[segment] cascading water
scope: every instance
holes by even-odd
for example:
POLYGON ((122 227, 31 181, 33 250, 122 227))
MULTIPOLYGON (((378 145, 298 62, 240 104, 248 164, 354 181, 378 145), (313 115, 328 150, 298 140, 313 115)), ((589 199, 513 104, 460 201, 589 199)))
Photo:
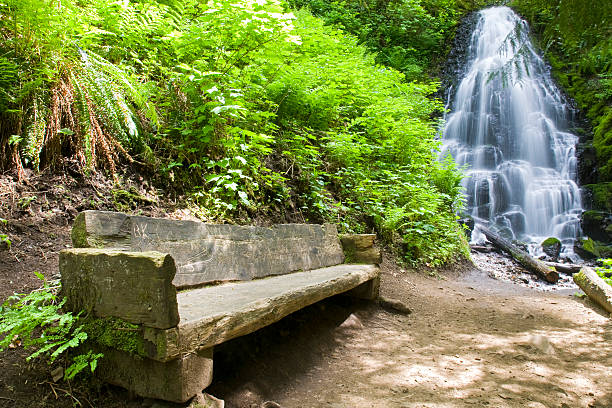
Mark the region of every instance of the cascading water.
MULTIPOLYGON (((481 11, 469 47, 467 68, 450 104, 450 110, 443 133, 442 155, 450 153, 459 166, 467 165, 468 170, 464 182, 467 198, 467 209, 477 223, 490 224, 511 237, 531 243, 531 253, 537 253, 538 243, 551 235, 563 241, 563 254, 573 258, 573 243, 580 233, 579 216, 582 210, 580 192, 576 182, 576 165, 575 148, 577 137, 567 131, 570 108, 552 80, 548 68, 529 42, 527 25, 509 7, 494 7, 481 11)), ((473 235, 472 240, 481 239, 473 235)))

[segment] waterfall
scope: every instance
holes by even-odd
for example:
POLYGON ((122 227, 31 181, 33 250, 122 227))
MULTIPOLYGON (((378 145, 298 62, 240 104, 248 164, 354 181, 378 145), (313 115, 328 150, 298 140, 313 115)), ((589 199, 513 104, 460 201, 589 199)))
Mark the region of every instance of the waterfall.
MULTIPOLYGON (((558 237, 563 243, 563 254, 573 258, 573 242, 580 234, 579 216, 582 210, 580 192, 576 182, 576 163, 575 148, 578 138, 567 130, 572 110, 552 80, 547 66, 534 49, 528 37, 528 26, 509 7, 493 7, 481 11, 468 50, 467 65, 462 79, 449 103, 450 109, 443 132, 442 155, 451 154, 459 166, 467 166, 466 177, 463 184, 467 198, 466 209, 476 222, 490 225, 508 237, 530 243, 530 251, 537 255, 540 242, 550 236, 558 237)), ((472 237, 473 242, 481 238, 476 230, 472 237)))

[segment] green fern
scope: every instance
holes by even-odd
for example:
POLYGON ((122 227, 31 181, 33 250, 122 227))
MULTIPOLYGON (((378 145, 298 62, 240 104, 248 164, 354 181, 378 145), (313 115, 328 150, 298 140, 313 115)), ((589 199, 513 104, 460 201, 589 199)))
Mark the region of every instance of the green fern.
MULTIPOLYGON (((40 357, 46 357, 51 362, 64 355, 71 349, 75 349, 82 345, 88 338, 87 334, 78 322, 81 316, 60 312, 65 300, 59 302, 57 296, 60 286, 58 281, 47 282, 41 273, 35 275, 44 282, 42 288, 26 295, 16 294, 8 299, 0 308, 0 352, 9 347, 15 347, 17 343, 26 348, 33 348, 37 349, 26 359, 29 360, 40 357)), ((84 354, 80 354, 73 358, 73 363, 66 369, 65 378, 70 379, 88 366, 94 371, 97 365, 97 361, 103 355, 90 352, 84 354), (86 360, 87 364, 83 365, 86 360)))
POLYGON ((35 96, 32 108, 31 121, 25 132, 24 136, 20 142, 21 152, 22 155, 26 164, 32 164, 34 168, 38 170, 40 163, 40 154, 44 146, 46 127, 46 122, 44 108, 40 108, 43 103, 39 102, 38 96, 35 96))
POLYGON ((74 103, 79 121, 82 139, 81 147, 87 167, 94 167, 98 151, 106 156, 106 160, 112 162, 117 149, 125 153, 125 149, 142 146, 145 144, 140 132, 141 125, 133 107, 143 112, 153 125, 158 125, 158 117, 154 106, 149 101, 149 96, 145 87, 135 81, 129 73, 112 64, 102 57, 90 51, 79 50, 80 54, 80 60, 70 72, 69 79, 75 94, 74 103))

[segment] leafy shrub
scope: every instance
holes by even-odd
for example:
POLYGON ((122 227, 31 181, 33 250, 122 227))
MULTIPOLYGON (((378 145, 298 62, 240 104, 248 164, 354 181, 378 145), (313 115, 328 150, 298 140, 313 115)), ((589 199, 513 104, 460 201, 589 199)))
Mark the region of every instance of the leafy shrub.
POLYGON ((129 70, 108 60, 87 47, 95 44, 102 50, 106 49, 101 43, 102 31, 107 35, 117 35, 97 28, 96 23, 110 17, 104 13, 112 11, 100 0, 85 5, 73 0, 68 0, 57 3, 49 0, 8 0, 0 4, 0 27, 9 37, 0 43, 0 50, 3 55, 0 64, 7 69, 0 80, 1 107, 0 120, 11 138, 0 137, 0 153, 4 155, 0 163, 1 167, 26 165, 37 169, 41 166, 58 165, 67 151, 77 156, 84 168, 94 168, 101 164, 113 172, 120 157, 131 158, 126 149, 142 146, 143 141, 140 130, 142 119, 146 118, 152 124, 157 124, 157 114, 148 99, 150 95, 129 70), (16 149, 8 148, 9 143, 16 149))
POLYGON ((418 0, 369 3, 366 21, 357 15, 356 2, 335 2, 330 6, 346 17, 345 27, 364 28, 355 36, 328 25, 305 10, 292 13, 278 0, 199 1, 143 0, 137 2, 12 0, 1 4, 0 28, 14 31, 9 42, 0 45, 6 57, 0 64, 8 69, 0 77, 0 86, 8 85, 0 96, 13 113, 0 117, 0 121, 14 124, 12 144, 1 138, 4 155, 18 164, 40 169, 67 155, 75 155, 85 168, 104 167, 113 172, 119 159, 133 160, 148 166, 161 182, 187 195, 203 219, 225 221, 245 221, 263 214, 317 222, 330 221, 352 231, 376 230, 412 262, 442 263, 467 252, 464 239, 455 222, 455 212, 461 206, 460 174, 451 162, 438 163, 436 132, 443 104, 431 98, 438 86, 421 75, 426 60, 434 55, 456 20, 455 0, 418 0), (406 74, 422 79, 421 83, 407 81, 406 74), (25 52, 33 46, 39 53, 25 52), (380 23, 388 17, 393 24, 380 23))
POLYGON ((326 23, 340 28, 352 34, 372 52, 376 53, 376 61, 402 72, 410 79, 426 79, 426 71, 435 66, 434 61, 442 59, 448 50, 445 44, 457 23, 464 6, 453 0, 424 0, 378 1, 370 0, 358 1, 290 0, 291 5, 298 8, 305 7, 311 10, 316 16, 320 16, 326 23))
MULTIPOLYGON (((0 242, 4 242, 7 247, 7 249, 10 249, 12 243, 7 234, 0 233, 0 242)), ((0 218, 0 225, 7 224, 7 220, 0 218)))
POLYGON ((596 267, 595 270, 598 275, 607 283, 612 286, 612 259, 602 259, 600 260, 604 266, 600 267, 596 267))

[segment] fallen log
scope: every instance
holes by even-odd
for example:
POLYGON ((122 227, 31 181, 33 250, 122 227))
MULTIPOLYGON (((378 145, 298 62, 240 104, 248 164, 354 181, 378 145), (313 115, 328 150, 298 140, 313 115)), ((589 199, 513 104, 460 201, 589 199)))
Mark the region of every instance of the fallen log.
POLYGON ((609 285, 601 278, 597 274, 592 268, 587 267, 583 267, 579 273, 573 275, 574 282, 586 293, 588 297, 601 306, 608 312, 612 314, 612 286, 609 285))
POLYGON ((485 227, 479 226, 478 228, 482 231, 486 238, 495 246, 510 254, 515 260, 528 270, 533 272, 546 281, 552 283, 556 283, 559 279, 559 275, 557 271, 548 267, 545 263, 534 258, 527 253, 492 231, 485 227))
POLYGON ((583 267, 582 265, 572 264, 565 264, 553 262, 544 262, 547 266, 552 267, 554 267, 557 271, 565 274, 572 275, 579 272, 583 267))
POLYGON ((472 245, 470 245, 470 249, 477 252, 484 253, 489 253, 493 251, 494 249, 488 246, 472 245))

